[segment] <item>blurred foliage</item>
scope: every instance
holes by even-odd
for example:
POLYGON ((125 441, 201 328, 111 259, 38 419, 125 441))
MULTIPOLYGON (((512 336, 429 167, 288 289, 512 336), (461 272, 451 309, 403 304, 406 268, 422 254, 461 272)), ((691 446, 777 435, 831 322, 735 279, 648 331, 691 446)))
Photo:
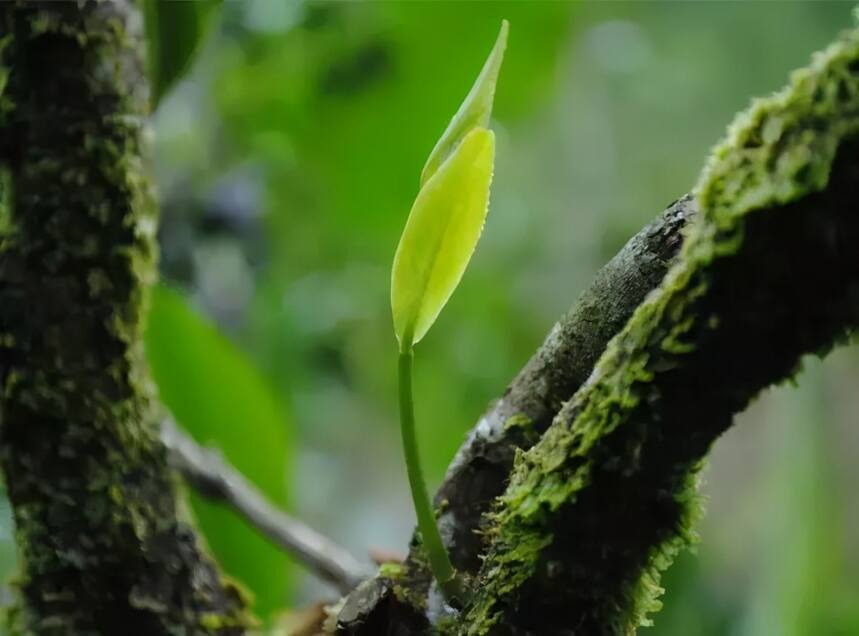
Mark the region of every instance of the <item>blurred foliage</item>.
MULTIPOLYGON (((274 497, 281 498, 285 470, 290 499, 302 517, 361 554, 373 547, 404 549, 414 523, 396 430, 395 348, 388 302, 389 270, 396 242, 418 187, 420 168, 478 70, 502 17, 510 19, 510 40, 496 98, 497 161, 491 215, 467 275, 423 347, 415 381, 423 452, 432 481, 437 481, 469 428, 537 346, 559 315, 626 239, 693 184, 709 149, 751 97, 769 92, 851 21, 852 3, 460 2, 301 2, 246 0, 225 3, 201 43, 171 41, 179 74, 188 51, 199 51, 190 72, 164 96, 155 114, 156 168, 162 208, 162 275, 188 297, 158 291, 148 345, 164 399, 201 442, 212 441, 274 497), (214 321, 235 347, 187 308, 189 299, 214 321)), ((710 499, 697 554, 686 554, 667 572, 665 606, 650 634, 714 636, 859 633, 859 505, 852 485, 859 481, 859 358, 844 349, 822 364, 810 364, 798 385, 767 392, 717 446, 703 486, 710 499)), ((194 502, 212 548, 233 554, 227 568, 246 580, 268 608, 284 590, 267 584, 282 562, 264 543, 227 514, 194 502)), ((286 603, 298 604, 332 595, 307 578, 286 603)))
POLYGON ((151 97, 152 104, 155 108, 163 96, 182 76, 191 64, 195 52, 205 34, 210 17, 221 0, 196 0, 191 2, 175 0, 143 0, 142 5, 144 14, 151 97))
MULTIPOLYGON (((833 380, 839 371, 848 378, 856 371, 855 357, 843 352, 836 354, 829 379, 821 361, 807 358, 806 368, 793 388, 776 390, 740 418, 764 426, 765 446, 743 437, 739 427, 728 434, 732 442, 752 447, 744 452, 754 454, 756 478, 749 479, 749 465, 716 466, 714 472, 734 470, 743 486, 741 507, 733 503, 734 513, 718 522, 725 528, 720 541, 705 531, 699 555, 683 555, 662 581, 667 590, 665 610, 657 616, 655 633, 747 636, 772 635, 786 636, 827 635, 846 636, 859 633, 859 574, 855 567, 857 546, 849 541, 843 511, 846 504, 855 508, 848 493, 838 493, 839 476, 832 463, 839 456, 830 445, 839 435, 831 424, 837 420, 826 395, 838 388, 833 380)), ((734 459, 743 454, 734 450, 734 459)))
MULTIPOLYGON (((286 473, 292 446, 287 433, 288 422, 280 402, 251 363, 207 321, 196 313, 182 296, 166 287, 155 287, 146 336, 147 355, 160 398, 179 424, 201 443, 220 448, 227 459, 263 491, 274 503, 286 504, 286 473)), ((212 552, 227 573, 239 579, 252 590, 256 598, 255 609, 263 618, 284 605, 289 577, 289 564, 286 556, 231 510, 192 493, 191 502, 195 516, 212 552)))

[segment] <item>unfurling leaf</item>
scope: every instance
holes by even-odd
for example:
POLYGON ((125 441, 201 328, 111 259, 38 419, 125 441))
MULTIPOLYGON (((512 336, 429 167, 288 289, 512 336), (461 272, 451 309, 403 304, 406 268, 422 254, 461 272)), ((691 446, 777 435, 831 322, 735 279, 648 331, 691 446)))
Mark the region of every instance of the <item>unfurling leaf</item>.
POLYGON ((459 283, 478 241, 486 217, 494 156, 494 134, 486 128, 478 127, 472 129, 422 187, 412 208, 394 258, 392 277, 391 298, 395 330, 401 349, 405 351, 422 339, 459 283))
POLYGON ((471 130, 478 127, 488 128, 492 109, 496 85, 506 46, 509 24, 507 20, 503 20, 497 39, 482 69, 470 91, 431 152, 421 174, 420 185, 425 184, 451 154, 471 130))
POLYGON ((461 279, 479 239, 487 213, 494 158, 494 135, 487 127, 491 111, 495 85, 506 40, 507 24, 504 20, 496 43, 475 84, 429 157, 421 178, 421 188, 413 205, 394 257, 392 272, 391 299, 395 331, 400 347, 398 370, 399 386, 400 420, 407 471, 419 528, 431 571, 447 601, 453 605, 461 605, 467 602, 469 594, 464 580, 451 563, 437 525, 421 467, 416 434, 412 390, 412 346, 421 340, 435 320, 461 279))
POLYGON ((480 236, 487 212, 494 157, 494 135, 488 128, 497 80, 507 40, 508 22, 504 20, 494 46, 473 86, 429 156, 421 176, 421 187, 409 216, 394 258, 392 277, 391 298, 395 331, 401 351, 407 351, 426 334, 462 277, 480 236))

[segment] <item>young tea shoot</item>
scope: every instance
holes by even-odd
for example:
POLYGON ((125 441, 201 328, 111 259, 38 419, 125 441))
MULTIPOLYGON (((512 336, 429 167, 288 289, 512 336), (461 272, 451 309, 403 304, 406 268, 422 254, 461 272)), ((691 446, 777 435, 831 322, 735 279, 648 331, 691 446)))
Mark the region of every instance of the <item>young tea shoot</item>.
POLYGON ((411 210, 395 254, 392 270, 391 299, 394 327, 399 346, 399 399, 401 428, 406 466, 419 530, 433 575, 448 602, 465 602, 466 591, 462 580, 453 567, 440 535, 421 467, 415 428, 412 388, 413 348, 429 330, 461 279, 478 241, 487 215, 494 160, 494 133, 488 128, 497 80, 507 40, 508 24, 505 19, 502 24, 497 40, 472 88, 430 154, 421 174, 419 191, 411 210))

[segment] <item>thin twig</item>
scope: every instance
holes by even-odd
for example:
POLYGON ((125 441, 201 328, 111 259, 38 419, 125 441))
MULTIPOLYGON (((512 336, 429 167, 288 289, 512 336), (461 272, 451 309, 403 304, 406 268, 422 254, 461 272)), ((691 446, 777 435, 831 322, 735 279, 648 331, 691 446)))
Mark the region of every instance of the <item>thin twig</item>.
POLYGON ((347 593, 372 574, 371 569, 345 549, 300 521, 281 511, 269 501, 237 470, 225 461, 216 450, 202 447, 170 420, 162 423, 161 438, 169 452, 171 462, 198 492, 207 497, 225 502, 248 520, 256 529, 290 554, 312 571, 333 585, 342 593, 347 593))

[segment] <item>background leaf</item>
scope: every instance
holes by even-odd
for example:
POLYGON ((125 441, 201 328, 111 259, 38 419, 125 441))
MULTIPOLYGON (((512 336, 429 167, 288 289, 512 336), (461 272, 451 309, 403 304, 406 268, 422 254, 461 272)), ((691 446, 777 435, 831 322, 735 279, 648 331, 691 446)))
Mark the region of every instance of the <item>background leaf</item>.
MULTIPOLYGON (((174 290, 161 286, 155 288, 146 339, 147 355, 161 400, 179 423, 200 443, 213 445, 222 450, 226 458, 275 502, 282 505, 287 503, 285 478, 291 452, 285 411, 260 374, 238 349, 219 333, 216 328, 191 308, 185 298, 174 290)), ((288 558, 232 512, 191 493, 191 502, 200 527, 214 555, 228 573, 248 586, 256 598, 255 608, 261 618, 284 605, 290 576, 288 558)))
POLYGON ((153 111, 164 96, 189 68, 200 43, 206 32, 215 11, 220 5, 220 0, 144 0, 144 15, 147 40, 152 105, 153 111))

